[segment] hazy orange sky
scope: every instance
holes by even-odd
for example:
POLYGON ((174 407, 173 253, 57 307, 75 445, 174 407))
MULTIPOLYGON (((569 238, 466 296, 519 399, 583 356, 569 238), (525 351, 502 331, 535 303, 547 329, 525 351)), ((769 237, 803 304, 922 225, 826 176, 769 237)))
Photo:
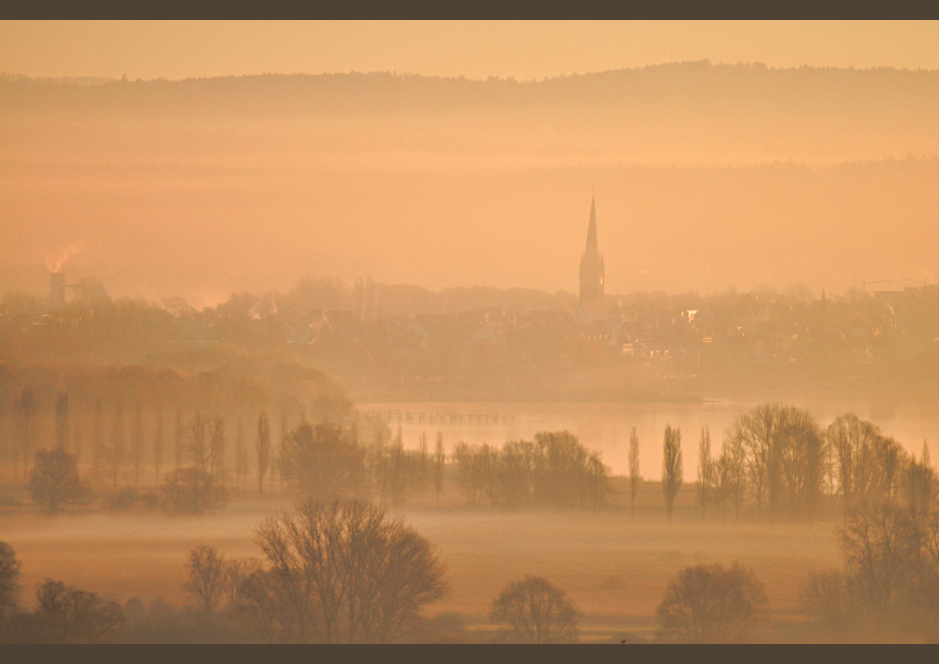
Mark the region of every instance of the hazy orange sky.
POLYGON ((157 22, 0 22, 0 72, 32 76, 129 78, 109 85, 46 85, 0 77, 0 291, 48 289, 47 261, 80 246, 64 267, 70 279, 98 276, 112 293, 158 297, 182 293, 196 303, 215 303, 235 291, 285 289, 306 273, 440 287, 482 285, 575 291, 593 188, 609 292, 740 289, 797 284, 834 293, 872 280, 903 279, 906 284, 934 283, 939 269, 939 22, 669 22, 177 23, 157 22), (451 78, 321 74, 380 71, 451 78), (485 81, 491 75, 538 82, 485 81), (185 77, 241 76, 180 82, 185 77), (248 76, 267 72, 316 76, 248 76))
POLYGON ((388 71, 444 76, 537 78, 687 60, 708 59, 715 63, 762 62, 771 67, 811 66, 924 68, 939 69, 939 22, 358 22, 124 22, 14 22, 0 22, 0 71, 36 76, 86 76, 144 78, 179 78, 270 73, 311 73, 361 71, 388 71))

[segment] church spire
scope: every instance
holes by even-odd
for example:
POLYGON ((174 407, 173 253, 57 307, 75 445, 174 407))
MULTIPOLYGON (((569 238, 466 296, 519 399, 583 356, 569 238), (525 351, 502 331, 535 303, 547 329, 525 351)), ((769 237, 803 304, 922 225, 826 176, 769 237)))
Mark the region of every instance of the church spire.
POLYGON ((599 250, 596 225, 595 195, 592 195, 591 209, 590 213, 585 253, 592 254, 599 254, 599 250))
POLYGON ((595 197, 592 194, 591 207, 586 244, 580 267, 580 301, 595 301, 603 298, 605 270, 603 258, 599 251, 596 216, 595 197))

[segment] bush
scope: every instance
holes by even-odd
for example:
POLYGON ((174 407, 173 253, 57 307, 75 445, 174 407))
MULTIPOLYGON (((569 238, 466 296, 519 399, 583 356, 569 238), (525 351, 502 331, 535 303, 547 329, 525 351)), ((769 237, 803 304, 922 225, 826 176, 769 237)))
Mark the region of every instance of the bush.
POLYGON ((803 613, 818 625, 833 630, 840 630, 848 625, 852 612, 852 600, 844 574, 836 570, 812 573, 803 584, 800 591, 800 602, 803 613))
POLYGON ((169 511, 190 514, 199 514, 220 509, 226 505, 228 500, 227 492, 210 473, 200 468, 192 467, 170 474, 161 489, 164 507, 169 511))
POLYGON ((365 478, 365 465, 363 452, 348 431, 337 425, 326 423, 313 426, 302 424, 289 435, 284 463, 285 477, 296 492, 305 497, 326 500, 359 496, 364 486, 365 478))
POLYGON ((34 642, 58 644, 99 643, 111 640, 116 635, 118 628, 125 622, 122 608, 115 602, 105 600, 94 593, 69 587, 60 581, 48 579, 37 589, 37 598, 39 606, 34 616, 33 626, 35 630, 34 642))
POLYGON ((656 614, 660 627, 660 636, 663 640, 693 643, 723 643, 743 640, 757 613, 766 603, 765 588, 752 572, 735 562, 728 570, 719 564, 691 566, 681 571, 669 584, 662 602, 657 609, 656 614))
POLYGON ((33 501, 47 512, 56 513, 65 505, 85 504, 92 499, 93 494, 89 485, 80 479, 75 456, 60 448, 52 450, 38 450, 35 455, 34 465, 30 474, 28 488, 33 501))
POLYGON ((545 579, 540 577, 529 576, 524 579, 509 583, 494 601, 491 610, 491 621, 507 626, 506 639, 518 643, 561 643, 577 641, 577 622, 579 615, 577 610, 564 591, 555 586, 545 579))
POLYGON ((147 509, 154 509, 159 506, 160 496, 159 494, 147 492, 142 492, 132 487, 127 487, 122 489, 108 500, 108 505, 113 509, 121 511, 126 511, 138 506, 147 509))

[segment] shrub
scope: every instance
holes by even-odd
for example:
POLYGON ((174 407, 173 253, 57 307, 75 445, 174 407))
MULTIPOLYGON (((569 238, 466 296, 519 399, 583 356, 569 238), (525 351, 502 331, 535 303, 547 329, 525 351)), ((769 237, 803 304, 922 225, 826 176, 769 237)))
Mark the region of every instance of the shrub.
POLYGON ((575 642, 577 638, 577 622, 579 615, 577 610, 564 591, 540 577, 529 576, 524 579, 509 583, 494 601, 491 610, 491 621, 508 626, 506 636, 508 640, 521 643, 554 643, 575 642))
POLYGON ((52 450, 38 450, 35 455, 34 465, 30 474, 28 488, 33 501, 47 512, 54 513, 60 511, 63 506, 70 505, 84 504, 90 501, 93 495, 90 486, 80 479, 75 456, 60 448, 52 450))
POLYGON ((191 514, 199 514, 220 509, 224 507, 228 500, 227 492, 210 473, 200 468, 192 467, 170 474, 161 489, 163 496, 164 507, 169 511, 191 514))
POLYGON ((721 643, 743 640, 757 613, 767 603, 764 586, 751 571, 735 562, 728 570, 719 564, 694 566, 683 569, 669 584, 664 597, 656 612, 660 627, 660 635, 664 640, 694 643, 721 643))

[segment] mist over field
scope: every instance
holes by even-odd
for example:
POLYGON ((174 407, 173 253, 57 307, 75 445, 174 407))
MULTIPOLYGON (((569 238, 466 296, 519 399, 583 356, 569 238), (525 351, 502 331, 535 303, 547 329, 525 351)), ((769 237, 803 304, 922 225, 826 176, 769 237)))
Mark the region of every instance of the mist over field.
POLYGON ((939 477, 930 459, 939 428, 939 82, 928 25, 863 24, 178 24, 0 24, 0 122, 0 643, 748 643, 935 642, 939 637, 939 477), (616 61, 617 34, 642 28, 653 35, 616 61), (523 63, 490 37, 512 33, 531 61, 523 63), (258 73, 296 46, 288 73, 258 73), (764 37, 772 67, 743 57, 764 37), (583 68, 585 63, 634 60, 659 64, 583 68), (197 39, 184 63, 167 50, 197 39), (397 64, 419 62, 424 48, 438 56, 399 74, 397 64), (489 62, 467 56, 487 36, 489 62), (869 66, 875 53, 893 53, 892 66, 869 66), (877 33, 880 51, 851 40, 877 33), (238 66, 251 75, 203 75, 238 66), (569 49, 593 35, 580 60, 569 49), (245 44, 222 57, 233 34, 245 44), (354 54, 341 35, 358 34, 354 54), (341 63, 384 62, 374 70, 341 63))

